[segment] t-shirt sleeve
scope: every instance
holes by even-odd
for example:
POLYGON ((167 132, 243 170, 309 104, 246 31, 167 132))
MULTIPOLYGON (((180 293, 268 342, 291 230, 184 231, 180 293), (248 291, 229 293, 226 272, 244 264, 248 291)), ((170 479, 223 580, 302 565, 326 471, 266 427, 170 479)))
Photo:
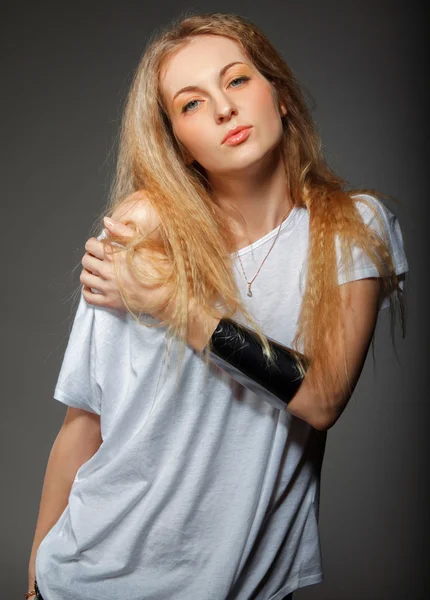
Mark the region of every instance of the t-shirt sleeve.
MULTIPOLYGON (((401 227, 397 218, 381 201, 374 197, 366 194, 365 199, 371 202, 373 206, 377 209, 377 213, 381 220, 383 231, 373 211, 363 202, 357 196, 357 207, 365 223, 374 229, 380 236, 384 234, 387 240, 397 276, 409 270, 401 227)), ((378 269, 363 250, 358 245, 353 245, 352 249, 353 265, 351 272, 348 277, 341 260, 339 239, 336 237, 336 249, 338 260, 338 279, 339 285, 344 283, 369 277, 380 277, 378 269)), ((389 307, 389 297, 385 296, 382 301, 379 310, 389 307)), ((403 291, 405 281, 400 278, 399 285, 403 291)))
POLYGON ((100 415, 101 397, 101 388, 97 381, 96 374, 96 361, 97 357, 95 339, 96 320, 95 315, 95 307, 87 303, 82 293, 81 287, 81 294, 62 364, 53 395, 55 399, 69 406, 86 410, 100 415))

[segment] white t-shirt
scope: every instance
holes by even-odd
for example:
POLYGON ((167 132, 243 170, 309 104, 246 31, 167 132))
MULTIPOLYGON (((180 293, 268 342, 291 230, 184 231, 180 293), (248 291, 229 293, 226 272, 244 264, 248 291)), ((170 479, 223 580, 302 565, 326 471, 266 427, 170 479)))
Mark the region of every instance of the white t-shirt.
MULTIPOLYGON (((250 600, 280 600, 291 591, 324 580, 318 528, 320 477, 327 432, 321 432, 286 411, 281 411, 234 380, 214 364, 206 375, 203 359, 187 345, 181 378, 175 388, 178 342, 172 344, 170 369, 165 362, 165 328, 146 328, 128 315, 88 305, 82 294, 53 397, 63 403, 100 414, 103 442, 98 451, 76 472, 67 507, 39 546, 36 558, 36 577, 44 600, 250 600)), ((304 285, 303 277, 308 243, 309 215, 306 209, 294 207, 284 222, 272 251, 252 286, 253 297, 246 296, 247 286, 237 258, 233 259, 241 295, 267 335, 289 347, 295 334, 304 285)), ((373 199, 383 218, 398 275, 408 269, 399 222, 383 203, 373 199)), ((272 244, 277 229, 239 252, 248 280, 253 277, 272 244)), ((353 279, 379 275, 368 259, 357 252, 353 279)), ((366 222, 374 223, 367 208, 357 201, 366 222)), ((156 321, 147 315, 148 324, 156 321)))

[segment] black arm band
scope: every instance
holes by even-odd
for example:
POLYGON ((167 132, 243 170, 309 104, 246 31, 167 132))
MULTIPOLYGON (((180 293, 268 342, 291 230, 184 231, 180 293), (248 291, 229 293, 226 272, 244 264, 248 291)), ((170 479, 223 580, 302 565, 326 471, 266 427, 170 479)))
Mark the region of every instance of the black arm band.
MULTIPOLYGON (((253 331, 241 324, 228 318, 222 318, 211 337, 211 351, 205 348, 203 352, 209 354, 209 359, 241 384, 256 394, 261 396, 271 404, 280 410, 284 410, 299 388, 304 378, 303 371, 299 369, 298 363, 293 351, 266 336, 274 355, 274 366, 268 365, 261 344, 253 331)), ((305 371, 310 364, 303 355, 300 355, 304 362, 305 371)))

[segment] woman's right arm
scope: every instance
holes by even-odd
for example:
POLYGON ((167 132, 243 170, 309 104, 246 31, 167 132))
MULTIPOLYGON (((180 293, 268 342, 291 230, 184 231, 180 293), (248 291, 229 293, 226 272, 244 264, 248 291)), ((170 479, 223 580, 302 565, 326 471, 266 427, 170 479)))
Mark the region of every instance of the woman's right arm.
POLYGON ((39 511, 30 558, 28 574, 29 582, 29 591, 34 588, 35 570, 35 559, 38 547, 43 539, 58 520, 67 505, 71 487, 78 469, 96 453, 102 442, 100 423, 100 416, 85 410, 68 407, 65 419, 53 444, 48 461, 42 489, 39 511))

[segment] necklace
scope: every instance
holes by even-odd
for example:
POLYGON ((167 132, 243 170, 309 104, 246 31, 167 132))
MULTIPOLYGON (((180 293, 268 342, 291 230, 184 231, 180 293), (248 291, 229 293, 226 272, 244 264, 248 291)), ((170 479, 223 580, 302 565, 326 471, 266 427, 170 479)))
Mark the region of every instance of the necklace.
MULTIPOLYGON (((262 262, 257 272, 254 277, 251 281, 248 281, 242 262, 238 253, 237 256, 239 260, 242 270, 244 276, 248 286, 247 296, 252 297, 253 295, 251 290, 251 286, 254 281, 259 273, 264 263, 268 257, 270 253, 273 248, 276 241, 279 235, 282 225, 285 221, 285 218, 281 223, 278 229, 278 231, 272 244, 266 256, 262 262)), ((292 209, 291 207, 289 214, 290 214, 292 209)))

